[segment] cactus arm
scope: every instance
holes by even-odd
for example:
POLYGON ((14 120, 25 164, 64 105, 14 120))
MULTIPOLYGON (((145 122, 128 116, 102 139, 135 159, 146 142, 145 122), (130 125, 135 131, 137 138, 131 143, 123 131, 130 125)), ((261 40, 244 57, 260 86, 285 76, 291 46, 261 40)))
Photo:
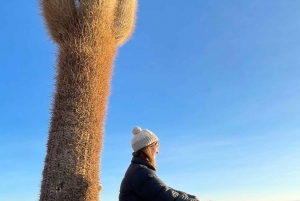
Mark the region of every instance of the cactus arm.
POLYGON ((130 37, 135 27, 136 16, 137 6, 137 0, 118 0, 118 4, 116 14, 117 12, 117 15, 115 19, 115 23, 114 23, 116 35, 115 35, 118 47, 119 46, 120 46, 126 42, 130 37))
POLYGON ((59 43, 65 38, 67 34, 71 32, 71 28, 75 25, 76 17, 76 8, 75 1, 73 0, 41 0, 40 2, 42 10, 43 15, 50 35, 55 42, 59 43))
POLYGON ((49 31, 49 33, 52 38, 55 42, 59 43, 71 32, 73 31, 69 30, 75 25, 77 12, 75 2, 74 0, 41 0, 40 2, 40 6, 42 10, 42 14, 44 17, 46 25, 49 31))

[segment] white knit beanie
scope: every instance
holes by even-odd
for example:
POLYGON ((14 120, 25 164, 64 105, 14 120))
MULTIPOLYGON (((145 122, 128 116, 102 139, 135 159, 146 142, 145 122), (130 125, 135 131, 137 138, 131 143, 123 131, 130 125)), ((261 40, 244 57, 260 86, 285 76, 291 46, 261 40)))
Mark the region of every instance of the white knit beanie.
POLYGON ((140 127, 136 126, 138 127, 134 127, 134 130, 133 128, 132 132, 134 135, 134 136, 131 141, 131 144, 134 151, 135 152, 142 148, 143 148, 157 141, 158 141, 158 137, 155 134, 148 130, 142 130, 140 127))

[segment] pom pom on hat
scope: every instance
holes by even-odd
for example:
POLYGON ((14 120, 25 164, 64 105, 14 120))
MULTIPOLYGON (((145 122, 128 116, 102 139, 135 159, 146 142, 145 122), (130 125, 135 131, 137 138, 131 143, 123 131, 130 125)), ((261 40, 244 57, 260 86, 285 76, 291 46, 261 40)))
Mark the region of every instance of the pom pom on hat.
POLYGON ((132 147, 135 152, 142 148, 143 148, 157 141, 158 141, 158 137, 153 133, 149 130, 143 130, 139 127, 137 126, 133 128, 132 132, 134 135, 134 136, 131 141, 131 143, 132 147))
POLYGON ((143 130, 139 127, 138 126, 134 127, 134 129, 132 131, 133 134, 136 135, 138 134, 143 130))

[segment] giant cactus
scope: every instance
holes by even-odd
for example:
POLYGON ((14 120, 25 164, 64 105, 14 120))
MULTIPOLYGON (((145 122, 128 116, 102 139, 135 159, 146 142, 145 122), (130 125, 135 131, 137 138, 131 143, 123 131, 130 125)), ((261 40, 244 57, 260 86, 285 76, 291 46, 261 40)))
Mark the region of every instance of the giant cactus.
POLYGON ((100 152, 102 148, 103 130, 110 85, 113 63, 118 47, 129 38, 134 28, 137 3, 138 0, 40 0, 41 9, 51 38, 57 43, 57 67, 56 86, 48 141, 40 197, 40 201, 95 201, 99 199, 100 185, 99 181, 100 163, 100 152))

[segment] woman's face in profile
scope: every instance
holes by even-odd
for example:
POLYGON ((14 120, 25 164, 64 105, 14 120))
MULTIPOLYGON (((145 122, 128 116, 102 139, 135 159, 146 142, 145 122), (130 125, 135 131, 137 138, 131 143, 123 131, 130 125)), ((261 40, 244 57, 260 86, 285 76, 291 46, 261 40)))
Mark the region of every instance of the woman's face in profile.
POLYGON ((158 154, 159 144, 157 143, 151 146, 150 147, 151 153, 154 159, 155 159, 157 154, 158 154))

